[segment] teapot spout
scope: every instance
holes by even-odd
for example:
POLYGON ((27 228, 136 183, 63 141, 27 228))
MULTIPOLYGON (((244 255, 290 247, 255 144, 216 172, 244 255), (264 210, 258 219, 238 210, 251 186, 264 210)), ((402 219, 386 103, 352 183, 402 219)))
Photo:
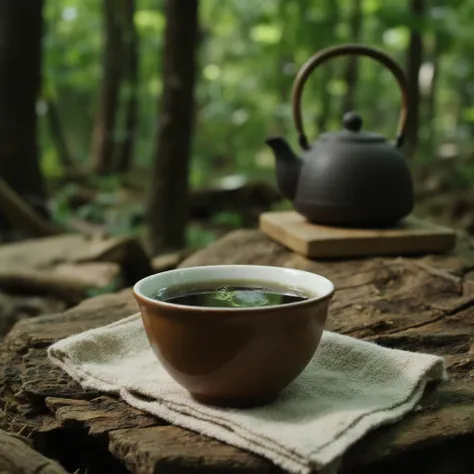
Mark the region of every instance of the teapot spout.
POLYGON ((274 154, 276 162, 276 174, 277 186, 281 194, 286 198, 290 200, 294 199, 296 194, 297 186, 299 180, 302 161, 292 150, 286 140, 280 137, 273 137, 266 140, 266 144, 271 148, 274 154))

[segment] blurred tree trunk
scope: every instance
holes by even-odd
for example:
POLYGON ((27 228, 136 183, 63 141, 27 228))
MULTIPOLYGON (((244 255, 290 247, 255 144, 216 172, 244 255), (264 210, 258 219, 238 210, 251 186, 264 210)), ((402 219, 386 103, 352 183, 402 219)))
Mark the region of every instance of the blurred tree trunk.
POLYGON ((47 118, 51 139, 57 151, 62 166, 67 170, 75 168, 74 161, 72 157, 66 140, 62 123, 57 104, 55 100, 50 97, 45 99, 47 106, 47 118))
POLYGON ((138 117, 138 36, 134 21, 135 5, 135 0, 125 0, 124 23, 124 79, 125 93, 123 137, 117 145, 116 150, 116 168, 118 172, 125 173, 129 170, 132 164, 138 117))
POLYGON ((405 144, 409 157, 415 153, 418 143, 419 120, 420 114, 420 98, 419 75, 423 57, 423 50, 421 24, 425 11, 424 0, 410 0, 410 13, 415 24, 411 29, 407 65, 407 75, 409 91, 409 98, 410 110, 409 110, 405 144))
MULTIPOLYGON (((291 22, 291 15, 288 9, 290 3, 285 0, 278 0, 278 20, 281 24, 282 34, 282 38, 286 38, 288 41, 280 41, 277 48, 277 59, 275 62, 277 66, 275 73, 275 78, 276 82, 275 87, 278 99, 280 104, 286 104, 289 99, 289 93, 294 78, 286 72, 286 68, 293 63, 294 55, 293 47, 296 42, 292 35, 295 29, 291 22)), ((284 135, 286 122, 285 118, 279 114, 276 118, 276 135, 284 135)), ((299 0, 299 7, 306 9, 305 0, 299 0)))
POLYGON ((188 196, 189 190, 188 179, 193 127, 194 105, 195 66, 198 35, 198 0, 167 0, 165 8, 166 22, 163 64, 163 90, 159 113, 159 121, 151 191, 148 213, 151 250, 155 254, 165 251, 184 247, 186 242, 185 235, 189 209, 188 196))
POLYGON ((432 156, 435 156, 437 143, 436 136, 436 105, 437 95, 439 60, 438 42, 436 36, 433 40, 431 52, 431 60, 433 71, 430 87, 426 100, 426 110, 425 114, 428 131, 428 149, 432 156))
MULTIPOLYGON (((43 2, 39 0, 27 3, 16 0, 1 0, 0 6, 0 176, 23 198, 37 211, 44 216, 48 215, 45 203, 45 190, 39 164, 37 141, 37 126, 36 103, 41 83, 41 43, 43 27, 42 10, 43 2)), ((5 233, 11 230, 4 215, 0 215, 0 229, 5 233)))
MULTIPOLYGON (((347 59, 347 61, 344 73, 344 77, 347 87, 347 92, 344 98, 342 106, 342 115, 346 112, 355 110, 355 96, 358 79, 358 56, 352 56, 347 59)), ((350 42, 353 42, 357 43, 361 41, 362 23, 362 0, 352 0, 352 8, 349 21, 350 27, 350 42)))
POLYGON ((123 70, 122 66, 123 58, 123 6, 124 0, 102 0, 105 29, 105 41, 103 57, 103 73, 99 101, 99 108, 96 116, 93 133, 91 151, 91 160, 93 168, 99 174, 106 174, 112 170, 112 164, 115 142, 115 129, 119 100, 119 93, 123 70))
MULTIPOLYGON (((316 122, 318 133, 325 132, 328 127, 328 122, 331 116, 333 105, 333 98, 329 90, 328 86, 334 75, 335 63, 331 61, 329 61, 322 66, 321 102, 321 110, 317 118, 316 122)), ((327 0, 326 5, 328 22, 326 30, 328 37, 326 47, 336 42, 337 42, 336 28, 339 22, 339 7, 338 2, 331 0, 327 0)))

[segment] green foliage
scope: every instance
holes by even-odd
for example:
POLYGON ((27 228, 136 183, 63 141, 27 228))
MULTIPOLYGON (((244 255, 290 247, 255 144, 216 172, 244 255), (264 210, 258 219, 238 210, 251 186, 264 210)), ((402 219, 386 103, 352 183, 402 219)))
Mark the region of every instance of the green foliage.
POLYGON ((212 230, 207 228, 203 228, 202 226, 190 224, 187 229, 187 246, 191 248, 200 248, 205 247, 215 240, 216 236, 215 232, 212 230))
POLYGON ((243 222, 242 221, 242 217, 238 214, 230 212, 222 212, 215 215, 211 220, 212 223, 219 226, 219 225, 229 227, 237 228, 242 227, 243 222))
POLYGON ((108 284, 102 287, 98 288, 91 288, 86 291, 86 297, 90 298, 91 297, 99 296, 99 295, 117 292, 122 286, 122 282, 120 280, 120 276, 118 276, 108 284))
MULTIPOLYGON (((290 107, 290 91, 295 72, 307 58, 320 49, 339 42, 352 41, 349 22, 353 1, 265 0, 258 2, 251 0, 201 0, 202 39, 199 69, 197 133, 195 139, 192 182, 199 185, 216 176, 236 171, 251 174, 257 170, 270 177, 274 165, 263 143, 265 136, 272 133, 282 133, 295 140, 290 107)), ((68 141, 78 160, 87 160, 101 74, 102 20, 101 2, 90 0, 56 0, 46 3, 45 14, 47 25, 44 41, 45 87, 58 101, 68 141)), ((469 20, 474 12, 474 2, 470 0, 454 0, 446 4, 433 2, 421 22, 410 14, 407 2, 368 0, 363 2, 362 41, 382 48, 404 63, 410 28, 420 29, 428 40, 429 34, 435 35, 440 44, 439 109, 446 110, 446 117, 437 117, 436 124, 438 142, 452 133, 456 123, 473 123, 471 105, 454 117, 450 111, 455 109, 459 95, 452 83, 474 79, 474 71, 467 58, 471 48, 472 26, 469 20)), ((135 164, 147 168, 152 157, 158 100, 162 89, 160 69, 163 30, 165 23, 161 2, 154 0, 137 0, 135 19, 140 41, 140 117, 135 164)), ((389 73, 369 60, 361 59, 360 80, 356 92, 358 107, 365 117, 366 126, 392 137, 396 123, 399 94, 389 73)), ((322 111, 321 96, 328 93, 332 98, 329 125, 334 129, 340 127, 341 101, 347 90, 342 74, 343 60, 338 58, 328 82, 321 83, 323 65, 310 81, 304 99, 305 118, 311 137, 317 133, 316 120, 322 111)), ((43 131, 44 171, 49 175, 57 175, 60 167, 46 131, 43 131)))
MULTIPOLYGON (((353 41, 350 24, 354 0, 260 0, 200 0, 201 29, 198 71, 196 130, 190 179, 192 186, 201 186, 220 176, 237 173, 273 180, 274 165, 272 155, 264 144, 265 136, 283 133, 297 149, 290 100, 291 86, 298 69, 312 54, 330 45, 353 41)), ((422 94, 419 159, 425 161, 437 156, 439 145, 448 142, 455 143, 463 154, 472 147, 474 127, 474 67, 470 61, 472 44, 472 19, 474 15, 474 0, 427 1, 426 13, 421 20, 411 15, 408 1, 384 0, 364 0, 360 41, 383 49, 405 65, 411 28, 423 34, 425 61, 437 67, 434 109, 429 108, 429 92, 422 94)), ((44 95, 54 99, 59 109, 67 141, 75 159, 84 164, 89 158, 92 127, 97 108, 102 62, 103 26, 101 0, 55 0, 45 2, 44 71, 44 95)), ((139 34, 139 117, 134 160, 135 168, 148 169, 152 160, 158 106, 162 88, 161 63, 165 23, 162 0, 137 0, 137 9, 134 20, 139 34)), ((359 61, 359 77, 355 93, 357 110, 364 116, 364 128, 374 130, 391 138, 395 132, 400 105, 400 94, 390 73, 371 60, 362 57, 359 61)), ((308 81, 303 100, 305 126, 311 139, 319 134, 318 121, 324 114, 328 130, 339 130, 347 86, 344 76, 347 60, 337 59, 320 67, 308 81)), ((100 189, 99 198, 93 203, 78 210, 80 216, 92 220, 104 219, 114 195, 119 189, 121 177, 113 176, 104 180, 91 177, 91 183, 100 189)), ((42 169, 50 177, 57 177, 63 170, 41 114, 42 169)), ((193 245, 202 246, 215 234, 191 226, 187 238, 193 245)), ((67 218, 68 192, 67 188, 55 201, 55 218, 61 221, 67 218)), ((472 168, 464 160, 455 172, 461 187, 474 180, 472 168)), ((116 232, 134 228, 132 211, 114 218, 116 232)), ((216 226, 240 226, 239 216, 222 214, 213 219, 216 226)))

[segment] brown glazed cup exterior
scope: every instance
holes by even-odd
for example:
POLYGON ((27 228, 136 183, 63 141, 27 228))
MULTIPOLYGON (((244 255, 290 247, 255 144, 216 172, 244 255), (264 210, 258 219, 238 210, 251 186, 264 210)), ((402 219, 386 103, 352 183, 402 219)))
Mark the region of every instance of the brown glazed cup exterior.
POLYGON ((139 305, 145 330, 151 346, 158 359, 174 380, 190 392, 195 399, 206 404, 240 407, 261 405, 271 401, 302 372, 314 355, 320 341, 327 317, 329 303, 334 293, 334 286, 329 280, 316 274, 288 268, 246 265, 220 265, 177 269, 149 276, 137 282, 132 290, 139 305), (186 306, 163 302, 152 298, 160 289, 196 282, 220 282, 228 280, 250 280, 292 286, 314 296, 301 302, 275 306, 247 308, 219 308, 186 306))

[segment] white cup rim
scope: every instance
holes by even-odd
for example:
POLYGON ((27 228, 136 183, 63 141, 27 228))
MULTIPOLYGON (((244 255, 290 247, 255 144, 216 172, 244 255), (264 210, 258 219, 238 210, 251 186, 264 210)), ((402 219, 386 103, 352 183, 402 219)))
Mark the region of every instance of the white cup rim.
POLYGON ((221 311, 237 312, 262 311, 286 308, 316 303, 331 298, 335 290, 334 284, 327 278, 321 275, 303 270, 274 266, 236 264, 238 265, 215 265, 178 268, 150 275, 138 281, 133 287, 133 292, 140 300, 152 305, 173 309, 206 311, 207 312, 221 311), (228 307, 230 308, 204 306, 196 307, 177 304, 155 299, 151 295, 163 288, 204 280, 209 281, 216 281, 228 279, 248 279, 293 286, 310 294, 315 295, 302 301, 280 305, 273 305, 258 307, 228 307))

